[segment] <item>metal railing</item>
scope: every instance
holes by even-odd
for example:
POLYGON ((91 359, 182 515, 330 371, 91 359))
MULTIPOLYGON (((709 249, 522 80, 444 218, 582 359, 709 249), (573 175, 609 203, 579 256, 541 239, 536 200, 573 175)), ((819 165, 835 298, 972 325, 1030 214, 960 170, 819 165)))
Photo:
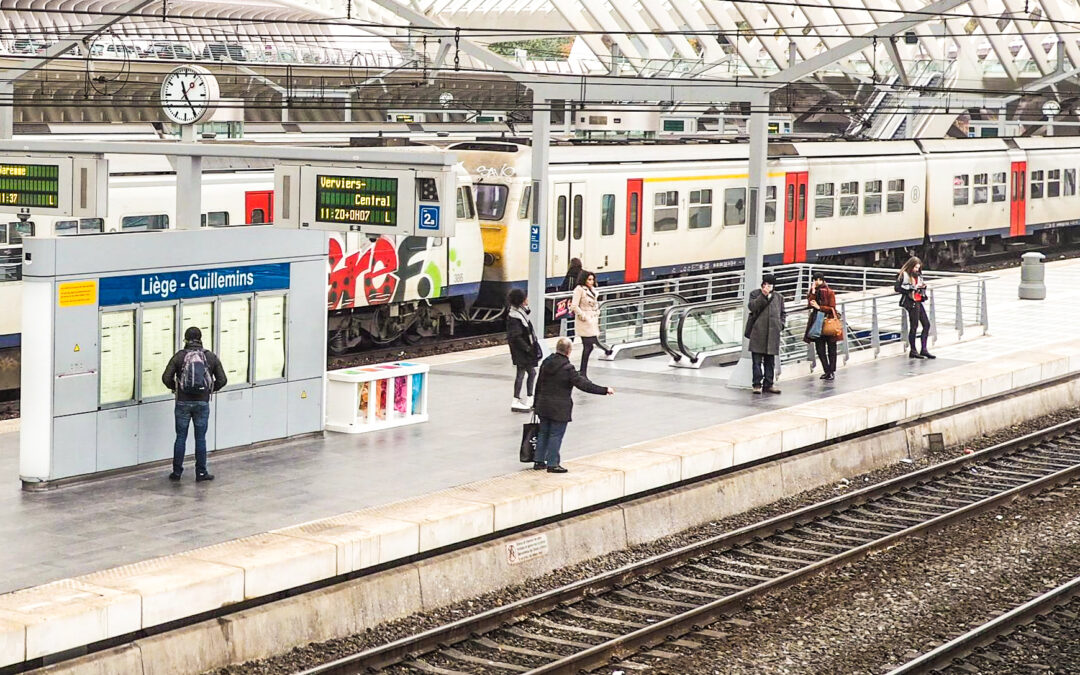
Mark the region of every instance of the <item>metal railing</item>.
MULTIPOLYGON (((601 342, 607 350, 656 344, 676 362, 695 362, 707 356, 735 354, 741 349, 744 316, 742 270, 734 270, 709 274, 597 288, 601 311, 601 342)), ((814 367, 817 353, 803 339, 809 312, 805 302, 814 272, 822 271, 836 295, 846 331, 838 349, 846 364, 854 352, 870 350, 875 359, 886 345, 905 341, 908 332, 907 313, 900 307, 893 287, 898 273, 896 269, 804 264, 789 264, 765 269, 777 277, 776 290, 786 299, 787 321, 781 341, 780 362, 787 364, 807 361, 814 367)), ((988 331, 987 276, 944 272, 925 272, 929 295, 925 305, 931 322, 931 339, 936 342, 939 331, 954 330, 959 339, 972 330, 988 331)), ((551 295, 557 318, 563 319, 563 334, 573 334, 573 314, 568 312, 569 291, 551 295)))

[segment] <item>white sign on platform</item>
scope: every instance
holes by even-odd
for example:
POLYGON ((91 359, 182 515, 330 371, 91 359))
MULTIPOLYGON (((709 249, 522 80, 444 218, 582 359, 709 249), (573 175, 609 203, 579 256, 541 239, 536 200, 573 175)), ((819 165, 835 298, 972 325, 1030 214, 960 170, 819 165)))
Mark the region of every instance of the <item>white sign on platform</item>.
POLYGON ((529 560, 547 555, 548 551, 548 542, 546 534, 538 534, 514 541, 506 543, 506 550, 507 562, 512 565, 521 563, 529 560))

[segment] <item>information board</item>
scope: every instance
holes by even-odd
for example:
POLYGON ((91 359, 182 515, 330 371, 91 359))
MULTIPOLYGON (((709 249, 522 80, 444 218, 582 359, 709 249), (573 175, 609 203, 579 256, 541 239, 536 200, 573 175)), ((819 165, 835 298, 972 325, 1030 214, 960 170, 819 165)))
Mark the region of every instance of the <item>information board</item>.
POLYGON ((398 200, 399 179, 391 177, 330 175, 318 173, 315 179, 315 204, 317 221, 362 226, 368 225, 394 227, 398 225, 398 200))
POLYGON ((0 163, 0 205, 33 208, 38 207, 57 208, 59 199, 59 179, 60 169, 57 164, 47 165, 40 164, 8 163, 0 163))

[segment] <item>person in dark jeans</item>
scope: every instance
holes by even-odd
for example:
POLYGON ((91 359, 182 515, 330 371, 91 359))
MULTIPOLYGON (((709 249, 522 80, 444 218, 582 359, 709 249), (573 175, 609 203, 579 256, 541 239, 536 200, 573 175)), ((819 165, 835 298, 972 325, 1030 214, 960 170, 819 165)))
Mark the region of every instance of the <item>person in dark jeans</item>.
POLYGON ((516 369, 514 388, 514 398, 510 409, 515 412, 529 412, 532 408, 532 400, 536 375, 536 368, 542 354, 540 346, 529 317, 530 312, 527 301, 527 295, 523 290, 515 288, 508 293, 508 308, 506 321, 507 331, 507 342, 511 355, 512 362, 516 369), (521 396, 522 383, 526 381, 526 396, 521 396))
POLYGON ((541 365, 535 390, 534 409, 541 423, 537 439, 534 469, 539 470, 546 469, 550 473, 566 473, 567 469, 561 466, 560 452, 562 440, 571 417, 573 406, 571 394, 574 388, 597 395, 614 395, 614 388, 598 386, 576 370, 569 359, 573 345, 568 338, 559 338, 555 352, 546 358, 541 365))
POLYGON ((819 314, 824 318, 837 317, 835 293, 830 289, 822 271, 814 271, 812 277, 811 288, 807 296, 807 300, 810 311, 804 336, 804 341, 813 343, 823 370, 822 380, 831 381, 835 379, 835 375, 837 363, 837 338, 820 335, 811 338, 810 332, 819 314))
POLYGON ((775 290, 776 277, 771 274, 764 274, 759 288, 750 293, 748 305, 749 315, 744 337, 748 339, 752 358, 753 378, 753 394, 769 393, 780 394, 780 390, 774 386, 775 360, 780 353, 781 340, 786 318, 786 312, 783 295, 775 290))
POLYGON ((894 288, 901 295, 899 305, 908 313, 908 328, 909 359, 936 359, 934 355, 929 352, 927 346, 930 335, 930 321, 923 303, 928 299, 926 282, 923 277, 922 263, 918 257, 911 257, 900 270, 894 288), (916 349, 916 335, 920 326, 922 331, 918 335, 921 349, 916 349))
POLYGON ((227 385, 227 377, 219 358, 209 350, 203 349, 200 328, 191 326, 184 333, 185 346, 171 358, 162 376, 163 383, 177 395, 174 412, 175 419, 176 439, 174 444, 172 473, 168 476, 170 480, 180 481, 182 474, 189 424, 193 423, 195 431, 195 461, 197 482, 213 480, 214 476, 208 472, 206 434, 208 428, 210 395, 227 385))

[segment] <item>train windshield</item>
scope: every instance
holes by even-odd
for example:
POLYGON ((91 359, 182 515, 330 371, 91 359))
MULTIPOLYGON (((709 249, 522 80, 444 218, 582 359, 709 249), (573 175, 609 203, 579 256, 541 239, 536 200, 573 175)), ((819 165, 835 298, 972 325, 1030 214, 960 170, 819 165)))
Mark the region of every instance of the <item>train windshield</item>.
POLYGON ((505 212, 509 190, 508 186, 499 184, 485 184, 481 183, 474 186, 477 213, 480 220, 501 220, 505 212))

